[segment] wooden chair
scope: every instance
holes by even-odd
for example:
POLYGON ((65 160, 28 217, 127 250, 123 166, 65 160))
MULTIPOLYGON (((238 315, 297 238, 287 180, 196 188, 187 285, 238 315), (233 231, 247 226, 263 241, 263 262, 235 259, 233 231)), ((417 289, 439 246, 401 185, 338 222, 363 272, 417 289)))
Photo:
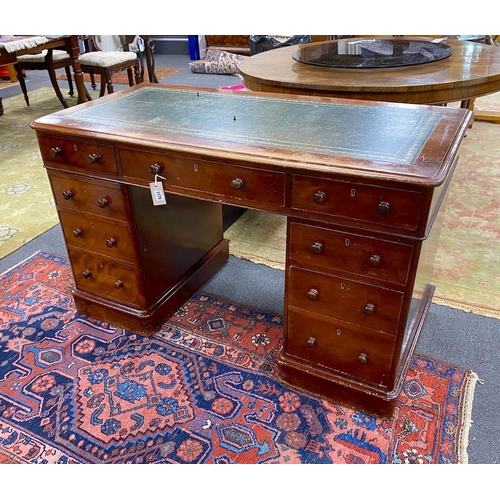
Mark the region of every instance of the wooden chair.
POLYGON ((73 97, 74 93, 70 67, 72 63, 69 54, 63 50, 48 49, 36 54, 29 54, 18 56, 14 68, 24 96, 27 106, 30 106, 26 84, 25 75, 25 70, 47 70, 48 74, 53 87, 56 94, 65 109, 69 107, 62 94, 58 84, 55 71, 60 68, 64 68, 66 73, 69 89, 69 95, 73 97))
POLYGON ((96 35, 90 35, 93 49, 80 55, 79 59, 82 72, 90 75, 92 81, 94 81, 95 75, 100 75, 101 86, 100 89, 100 98, 106 93, 106 89, 109 95, 114 92, 113 83, 113 74, 125 70, 127 71, 128 79, 130 86, 141 82, 139 68, 140 61, 136 53, 129 51, 129 45, 134 41, 135 35, 119 35, 120 47, 123 50, 98 50, 99 44, 96 35))

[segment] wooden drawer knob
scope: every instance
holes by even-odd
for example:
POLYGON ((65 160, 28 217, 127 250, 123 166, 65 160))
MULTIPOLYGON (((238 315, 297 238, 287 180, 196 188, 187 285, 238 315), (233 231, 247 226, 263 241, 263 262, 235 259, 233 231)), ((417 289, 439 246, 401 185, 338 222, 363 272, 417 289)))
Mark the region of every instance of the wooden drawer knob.
POLYGON ((156 175, 160 173, 162 170, 162 166, 156 163, 151 165, 150 164, 149 171, 152 175, 156 175))
POLYGON ((307 297, 309 300, 314 301, 318 299, 319 297, 319 292, 315 289, 310 289, 307 293, 307 297))
POLYGON ((92 164, 100 162, 102 158, 102 154, 96 152, 91 154, 88 157, 88 162, 92 164))
POLYGON ((315 242, 311 247, 311 253, 315 254, 319 254, 321 253, 323 249, 323 245, 321 243, 317 242, 315 242))
POLYGON ((357 359, 358 363, 363 364, 367 364, 368 362, 368 356, 364 353, 360 353, 357 359))
POLYGON ((71 199, 74 195, 71 190, 67 190, 63 192, 62 195, 65 200, 67 200, 71 199))
POLYGON ((100 208, 105 208, 108 204, 109 206, 109 201, 105 198, 104 198, 100 200, 99 199, 98 204, 100 208))
POLYGON ((85 279, 91 278, 92 274, 90 270, 86 270, 82 272, 82 277, 85 279))
POLYGON ((307 341, 307 346, 311 348, 317 347, 316 346, 317 342, 315 338, 313 337, 309 337, 309 339, 307 341))
POLYGON ((75 229, 72 233, 75 238, 77 238, 81 236, 82 236, 83 233, 82 233, 81 229, 77 228, 78 229, 75 229))
POLYGON ((372 303, 368 303, 364 306, 363 311, 363 313, 367 316, 373 316, 375 313, 375 305, 371 304, 372 303))
POLYGON ((110 238, 106 240, 106 243, 107 247, 111 248, 116 245, 117 242, 116 241, 114 238, 110 238))
POLYGON ((50 149, 50 155, 55 158, 56 157, 61 156, 63 153, 61 148, 57 147, 54 147, 50 149))
POLYGON ((235 179, 231 181, 231 186, 234 190, 238 190, 242 188, 244 186, 244 182, 242 179, 238 178, 235 179))
POLYGON ((313 201, 318 204, 323 204, 326 202, 327 198, 327 196, 325 192, 321 191, 317 191, 313 196, 313 201))
POLYGON ((390 203, 386 201, 381 201, 377 207, 377 212, 381 215, 386 215, 390 213, 390 203))
POLYGON ((378 268, 380 266, 382 258, 378 255, 374 254, 372 255, 371 255, 368 261, 370 266, 374 268, 378 268))
POLYGON ((119 289, 123 287, 123 282, 121 280, 117 280, 114 284, 115 288, 119 289))

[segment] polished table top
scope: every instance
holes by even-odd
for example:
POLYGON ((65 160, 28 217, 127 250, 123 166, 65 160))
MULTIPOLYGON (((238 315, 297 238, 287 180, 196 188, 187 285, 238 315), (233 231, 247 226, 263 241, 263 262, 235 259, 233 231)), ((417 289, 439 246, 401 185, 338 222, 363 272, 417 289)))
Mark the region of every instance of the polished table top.
POLYGON ((0 66, 12 64, 15 64, 19 55, 39 53, 46 49, 57 49, 66 50, 70 56, 74 73, 73 74, 78 94, 78 103, 82 103, 88 101, 88 95, 85 89, 83 78, 78 57, 80 53, 80 49, 77 35, 60 35, 38 36, 29 35, 31 36, 16 36, 5 38, 0 38, 0 66))
MULTIPOLYGON (((444 59, 419 65, 390 68, 332 68, 316 66, 295 61, 292 56, 297 50, 297 46, 285 47, 257 54, 243 61, 239 66, 239 71, 243 78, 245 86, 251 90, 296 94, 412 103, 417 104, 438 104, 472 99, 500 90, 500 51, 498 47, 479 43, 456 40, 450 40, 446 42, 453 50, 453 55, 444 59)), ((345 42, 344 39, 329 42, 335 44, 345 42)), ((308 46, 322 45, 326 42, 317 42, 308 46)))

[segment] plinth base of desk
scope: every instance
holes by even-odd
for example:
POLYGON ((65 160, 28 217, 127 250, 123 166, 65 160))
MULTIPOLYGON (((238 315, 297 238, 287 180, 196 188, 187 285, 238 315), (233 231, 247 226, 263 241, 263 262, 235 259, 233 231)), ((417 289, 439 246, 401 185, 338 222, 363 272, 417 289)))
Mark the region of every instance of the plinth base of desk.
POLYGON ((194 266, 184 276, 147 310, 139 310, 98 297, 76 289, 72 292, 77 312, 125 329, 146 337, 153 335, 177 309, 181 306, 214 274, 226 263, 229 257, 229 240, 223 240, 196 265, 194 266))
POLYGON ((345 379, 332 377, 312 367, 308 367, 297 362, 280 353, 278 357, 279 377, 282 382, 333 402, 348 406, 380 418, 390 418, 393 414, 400 391, 389 392, 363 387, 356 383, 351 384, 345 379))

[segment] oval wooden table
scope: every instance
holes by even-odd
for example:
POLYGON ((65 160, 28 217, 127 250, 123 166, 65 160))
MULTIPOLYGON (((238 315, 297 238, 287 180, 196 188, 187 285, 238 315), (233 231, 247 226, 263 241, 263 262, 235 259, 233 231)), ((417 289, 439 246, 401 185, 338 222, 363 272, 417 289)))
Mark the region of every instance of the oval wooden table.
MULTIPOLYGON (((296 94, 419 104, 444 104, 457 101, 462 102, 462 106, 473 110, 473 103, 475 98, 500 91, 500 48, 496 46, 457 40, 446 41, 453 49, 453 54, 446 59, 418 65, 389 68, 376 68, 350 69, 321 67, 295 61, 291 56, 299 48, 296 46, 284 47, 253 55, 239 64, 239 71, 247 88, 256 91, 296 94)), ((475 119, 488 119, 483 117, 476 110, 475 119)), ((337 40, 326 43, 340 43, 346 40, 337 40)), ((496 121, 494 114, 489 121, 496 121)), ((313 45, 319 45, 326 42, 317 42, 313 45)))

